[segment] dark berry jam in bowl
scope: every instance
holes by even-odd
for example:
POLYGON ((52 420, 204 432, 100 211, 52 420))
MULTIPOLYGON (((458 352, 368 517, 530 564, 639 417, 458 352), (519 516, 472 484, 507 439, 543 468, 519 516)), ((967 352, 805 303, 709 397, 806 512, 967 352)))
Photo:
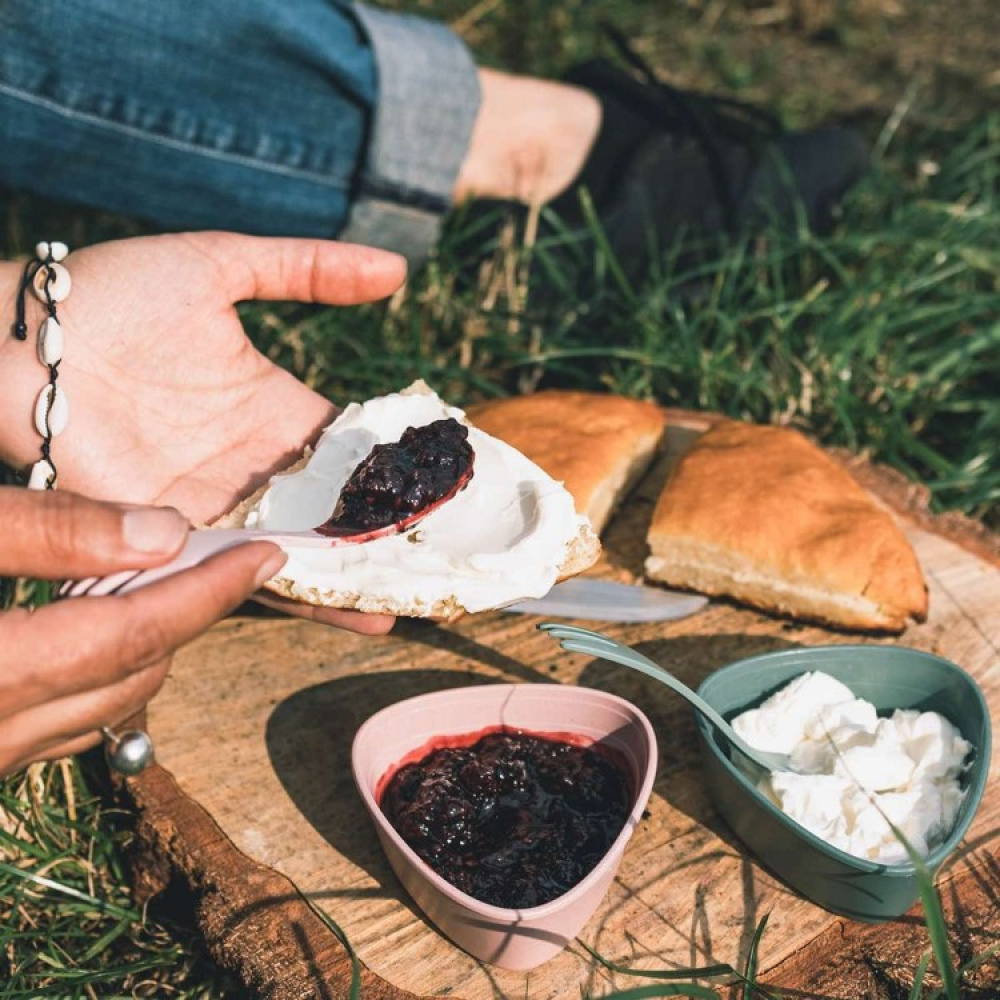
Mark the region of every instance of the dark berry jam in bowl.
MULTIPOLYGON (((438 692, 402 701, 372 716, 360 729, 353 744, 353 775, 392 868, 410 895, 437 928, 474 957, 507 969, 529 969, 554 956, 574 938, 602 901, 651 793, 657 755, 655 735, 643 712, 622 698, 597 690, 553 684, 487 685, 438 692), (529 860, 517 869, 521 887, 495 897, 508 905, 475 898, 433 868, 405 839, 386 815, 398 806, 390 790, 394 776, 402 780, 406 768, 436 752, 458 748, 459 756, 484 739, 494 764, 511 755, 519 769, 533 753, 540 754, 544 773, 546 756, 565 757, 581 782, 590 780, 592 792, 572 796, 568 810, 545 798, 557 788, 561 768, 557 767, 532 790, 530 779, 519 782, 530 802, 525 811, 551 809, 561 824, 581 828, 563 843, 587 856, 587 870, 573 870, 573 858, 552 884, 546 877, 539 893, 529 884, 543 865, 532 865, 535 847, 522 843, 538 836, 532 817, 507 814, 495 828, 486 823, 479 847, 492 865, 529 860), (510 830, 510 853, 505 856, 500 841, 510 830), (595 830, 583 829, 589 807, 595 830)), ((491 807, 520 809, 526 805, 515 796, 491 799, 490 777, 484 771, 480 788, 476 773, 465 773, 474 802, 451 802, 446 794, 430 805, 436 819, 425 826, 421 853, 433 855, 435 824, 440 820, 442 839, 452 840, 476 833, 461 818, 474 805, 483 806, 486 821, 491 807)), ((552 845, 545 864, 555 867, 561 847, 552 845)), ((440 867, 461 867, 453 851, 440 867)), ((475 847, 465 861, 474 868, 480 864, 475 847)), ((530 759, 521 779, 530 776, 530 759)), ((434 759, 448 761, 448 753, 434 759)))
POLYGON ((493 726, 487 730, 448 740, 448 746, 432 745, 382 778, 378 803, 392 825, 422 860, 457 888, 488 904, 521 910, 539 906, 565 893, 596 867, 625 825, 631 803, 629 771, 604 744, 582 745, 574 734, 539 734, 493 726))

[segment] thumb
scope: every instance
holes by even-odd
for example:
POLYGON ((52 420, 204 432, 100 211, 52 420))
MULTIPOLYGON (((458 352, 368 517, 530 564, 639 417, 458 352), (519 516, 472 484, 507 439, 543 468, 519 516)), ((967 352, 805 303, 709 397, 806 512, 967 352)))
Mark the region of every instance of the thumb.
POLYGON ((155 566, 167 560, 179 550, 187 537, 190 524, 175 508, 122 506, 92 500, 67 492, 35 491, 14 487, 0 487, 0 535, 0 575, 60 579, 103 575, 125 569, 155 566))
POLYGON ((396 291, 406 278, 406 258, 394 253, 363 246, 329 240, 257 237, 225 232, 193 233, 189 238, 213 258, 223 271, 232 302, 255 299, 289 300, 337 305, 350 305, 382 299, 396 291))

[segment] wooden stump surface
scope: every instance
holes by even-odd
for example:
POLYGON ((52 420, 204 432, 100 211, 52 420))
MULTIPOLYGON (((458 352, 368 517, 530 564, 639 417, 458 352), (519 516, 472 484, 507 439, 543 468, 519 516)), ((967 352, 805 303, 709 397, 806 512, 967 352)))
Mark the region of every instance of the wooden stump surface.
MULTIPOLYGON (((252 993, 273 998, 347 997, 351 976, 350 955, 328 920, 338 925, 361 961, 362 997, 457 996, 470 1000, 502 997, 558 1000, 601 995, 645 981, 606 972, 581 945, 581 940, 611 960, 652 969, 743 962, 760 917, 770 914, 759 960, 763 979, 828 997, 889 996, 907 981, 926 942, 919 906, 898 921, 871 926, 847 922, 802 899, 757 864, 715 813, 702 782, 693 716, 687 704, 657 683, 623 668, 584 656, 562 654, 531 617, 490 612, 445 626, 402 620, 388 638, 365 638, 290 619, 258 615, 230 618, 180 654, 164 689, 147 713, 159 763, 126 787, 140 819, 135 878, 141 896, 180 876, 193 891, 200 925, 215 958, 235 970, 252 993), (359 725, 376 710, 411 695, 474 683, 541 681, 582 684, 614 692, 641 705, 656 729, 661 755, 653 794, 607 898, 579 937, 561 955, 527 974, 504 971, 476 962, 437 933, 422 917, 393 876, 351 779, 349 747, 359 725)), ((925 495, 887 471, 838 455, 899 517, 921 561, 931 594, 929 620, 892 639, 833 632, 758 614, 718 600, 696 615, 673 623, 597 626, 668 665, 693 688, 713 670, 737 658, 796 645, 866 641, 902 643, 944 655, 970 671, 984 690, 996 727, 1000 713, 1000 545, 965 519, 928 517, 925 495)), ((994 754, 986 796, 965 842, 938 877, 952 914, 974 913, 963 921, 965 948, 1000 942, 1000 754, 994 754)), ((704 417, 673 412, 664 455, 607 530, 600 574, 627 579, 641 571, 646 523, 670 462, 706 424, 704 417)), ((996 960, 979 971, 975 982, 1000 984, 996 960)))

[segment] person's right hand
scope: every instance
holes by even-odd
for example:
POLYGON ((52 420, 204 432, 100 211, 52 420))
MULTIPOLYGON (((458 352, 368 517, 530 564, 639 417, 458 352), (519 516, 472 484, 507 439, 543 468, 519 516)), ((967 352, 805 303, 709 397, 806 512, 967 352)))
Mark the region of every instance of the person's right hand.
MULTIPOLYGON (((194 568, 124 596, 74 598, 33 610, 15 609, 0 613, 0 777, 37 760, 52 759, 85 749, 99 741, 101 726, 115 727, 144 707, 165 680, 171 653, 232 610, 284 564, 285 555, 271 543, 257 542, 236 547, 194 568)), ((0 576, 23 576, 44 579, 76 579, 159 565, 177 553, 187 536, 188 521, 173 508, 129 507, 93 501, 65 492, 38 493, 15 487, 0 487, 0 576)))

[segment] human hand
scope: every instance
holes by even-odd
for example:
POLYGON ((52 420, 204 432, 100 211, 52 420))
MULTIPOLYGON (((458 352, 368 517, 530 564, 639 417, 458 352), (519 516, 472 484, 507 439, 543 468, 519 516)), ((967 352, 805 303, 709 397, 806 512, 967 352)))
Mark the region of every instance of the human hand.
MULTIPOLYGON (((233 548, 199 566, 127 595, 58 602, 35 610, 15 609, 0 613, 0 777, 39 759, 54 759, 97 744, 101 726, 115 726, 138 712, 159 689, 167 673, 171 653, 235 607, 284 564, 284 554, 270 543, 256 542, 233 548)), ((162 564, 179 550, 189 529, 185 518, 173 508, 127 507, 93 501, 65 492, 39 492, 0 486, 0 575, 49 579, 92 576, 162 564)))
MULTIPOLYGON (((65 262, 73 278, 72 294, 59 308, 60 321, 68 333, 59 379, 72 409, 68 428, 52 444, 61 487, 101 499, 177 506, 192 522, 207 522, 224 513, 276 471, 293 461, 335 414, 337 408, 256 351, 244 334, 234 303, 254 298, 289 299, 347 305, 384 298, 398 287, 406 276, 403 257, 367 248, 319 240, 259 238, 226 233, 197 233, 140 238, 98 245, 75 252, 65 262)), ((0 427, 0 457, 21 468, 37 460, 39 441, 29 419, 45 376, 31 347, 10 338, 0 341, 0 396, 6 403, 0 427)), ((263 602, 308 617, 371 634, 391 628, 392 617, 319 609, 266 596, 263 602)), ((43 314, 38 302, 28 328, 36 330, 43 314)), ((13 317, 13 301, 0 301, 6 315, 13 317)), ((8 295, 16 284, 6 264, 8 295)))

